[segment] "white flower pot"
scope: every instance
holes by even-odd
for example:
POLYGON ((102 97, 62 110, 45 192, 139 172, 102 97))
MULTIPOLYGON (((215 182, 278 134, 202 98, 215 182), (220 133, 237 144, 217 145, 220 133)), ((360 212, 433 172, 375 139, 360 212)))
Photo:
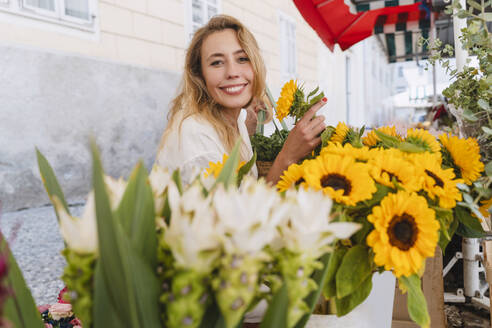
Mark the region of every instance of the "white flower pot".
POLYGON ((382 274, 375 273, 372 280, 373 287, 371 292, 367 299, 350 313, 342 317, 336 317, 336 315, 313 315, 312 314, 305 328, 391 328, 395 285, 395 278, 391 272, 385 272, 382 274))

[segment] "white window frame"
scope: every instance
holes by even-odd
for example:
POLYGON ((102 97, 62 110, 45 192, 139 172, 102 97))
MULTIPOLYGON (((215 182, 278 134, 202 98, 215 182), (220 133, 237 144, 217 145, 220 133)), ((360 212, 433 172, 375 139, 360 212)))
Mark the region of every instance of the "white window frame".
POLYGON ((281 11, 278 11, 278 16, 280 49, 280 61, 281 65, 280 69, 281 73, 283 79, 297 78, 297 43, 296 39, 297 33, 296 34, 297 27, 296 22, 293 18, 281 11), (291 28, 294 30, 289 32, 287 29, 289 29, 291 28))
POLYGON ((206 24, 209 20, 208 15, 208 7, 215 7, 217 10, 217 15, 222 13, 222 0, 215 0, 216 4, 212 4, 213 0, 186 0, 185 7, 185 36, 186 44, 190 43, 193 33, 193 28, 196 24, 196 26, 200 27, 206 24), (193 10, 192 6, 194 1, 202 2, 202 14, 205 20, 201 25, 193 21, 193 10))
POLYGON ((82 19, 65 14, 65 0, 54 0, 54 11, 47 10, 30 5, 28 5, 26 0, 0 0, 0 14, 5 13, 12 14, 18 18, 24 19, 24 18, 43 23, 47 23, 78 30, 92 33, 97 32, 97 24, 96 20, 97 16, 96 9, 97 9, 96 2, 98 0, 88 0, 88 20, 82 19))

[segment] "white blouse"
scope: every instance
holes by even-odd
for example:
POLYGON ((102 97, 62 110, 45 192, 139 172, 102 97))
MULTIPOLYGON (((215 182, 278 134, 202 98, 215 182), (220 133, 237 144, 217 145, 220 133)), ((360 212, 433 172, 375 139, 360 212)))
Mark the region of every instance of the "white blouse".
MULTIPOLYGON (((196 115, 188 116, 182 123, 181 129, 174 128, 167 137, 164 145, 158 151, 156 158, 156 164, 168 168, 170 172, 180 167, 181 176, 183 183, 187 184, 191 182, 196 175, 209 167, 209 163, 222 161, 224 154, 228 154, 218 134, 212 125, 207 121, 196 115)), ((245 122, 246 116, 246 111, 242 109, 237 121, 239 130, 243 143, 243 151, 249 160, 253 156, 253 152, 245 122)), ((248 175, 257 177, 257 168, 254 164, 248 175)))

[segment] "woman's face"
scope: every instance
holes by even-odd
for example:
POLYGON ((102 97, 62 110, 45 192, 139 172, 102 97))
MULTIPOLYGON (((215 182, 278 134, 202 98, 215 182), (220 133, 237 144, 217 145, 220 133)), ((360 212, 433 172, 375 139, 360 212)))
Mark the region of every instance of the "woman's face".
POLYGON ((231 29, 226 29, 222 31, 215 32, 207 37, 202 44, 201 53, 201 59, 202 73, 209 93, 217 103, 228 109, 239 109, 246 105, 252 97, 253 93, 253 84, 254 74, 252 66, 247 55, 238 42, 235 31, 231 29))

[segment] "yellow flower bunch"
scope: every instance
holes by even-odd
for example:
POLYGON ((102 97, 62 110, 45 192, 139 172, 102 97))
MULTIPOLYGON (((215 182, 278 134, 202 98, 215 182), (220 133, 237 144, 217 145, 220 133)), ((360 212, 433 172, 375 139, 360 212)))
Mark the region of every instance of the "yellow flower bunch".
POLYGON ((373 260, 376 265, 392 271, 398 277, 420 274, 426 258, 434 255, 435 248, 441 235, 448 236, 451 223, 457 217, 441 217, 442 213, 451 213, 462 199, 462 193, 458 187, 460 183, 470 183, 477 179, 483 169, 476 141, 443 135, 438 139, 424 129, 407 129, 405 138, 398 134, 395 127, 383 127, 370 131, 364 138, 361 131, 355 130, 341 121, 335 128, 332 127, 319 156, 291 166, 284 173, 277 185, 279 191, 302 187, 320 190, 335 201, 334 211, 346 220, 357 222, 365 222, 368 228, 363 236, 357 237, 372 249, 374 256, 373 260), (445 165, 445 158, 453 165, 445 165))

